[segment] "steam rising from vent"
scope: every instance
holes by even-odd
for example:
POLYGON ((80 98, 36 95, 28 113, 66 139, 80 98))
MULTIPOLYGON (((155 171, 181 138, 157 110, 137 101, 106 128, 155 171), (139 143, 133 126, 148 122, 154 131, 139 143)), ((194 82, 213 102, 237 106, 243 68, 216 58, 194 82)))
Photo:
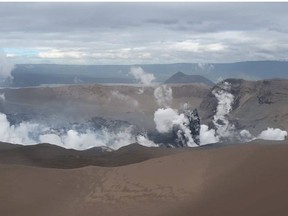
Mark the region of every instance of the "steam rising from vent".
POLYGON ((174 133, 177 138, 176 143, 179 147, 188 146, 205 145, 211 143, 231 141, 237 141, 248 142, 255 139, 278 140, 284 140, 287 135, 287 132, 277 128, 268 128, 255 137, 247 130, 238 131, 233 123, 229 122, 229 115, 232 110, 232 106, 235 98, 231 92, 231 84, 227 82, 222 82, 211 92, 216 98, 218 102, 215 114, 212 121, 215 128, 209 129, 208 125, 200 124, 200 119, 196 110, 192 111, 186 104, 184 104, 182 113, 176 109, 172 109, 170 106, 172 99, 172 89, 166 86, 161 86, 155 89, 154 94, 160 108, 154 114, 154 120, 157 132, 164 134, 174 133))
POLYGON ((118 91, 111 91, 111 93, 112 97, 120 100, 124 102, 129 104, 130 105, 135 108, 139 107, 139 102, 136 100, 127 95, 125 95, 121 93, 118 91))
POLYGON ((164 85, 162 85, 158 87, 154 90, 154 96, 157 102, 160 107, 170 107, 172 102, 173 97, 172 95, 172 91, 171 87, 164 85))
POLYGON ((177 140, 175 140, 183 146, 180 147, 187 146, 191 147, 196 146, 196 145, 193 139, 191 131, 189 127, 189 122, 190 124, 188 117, 183 113, 179 114, 178 111, 171 108, 159 108, 154 114, 154 121, 156 125, 156 130, 160 133, 172 133, 174 132, 177 138, 177 140))
POLYGON ((1 94, 0 95, 0 104, 1 102, 4 103, 6 102, 5 94, 3 93, 1 94))
POLYGON ((284 131, 278 128, 274 129, 275 128, 269 128, 268 126, 268 128, 260 133, 257 138, 267 140, 284 140, 287 135, 287 131, 284 131))
POLYGON ((6 142, 18 144, 28 145, 40 143, 48 143, 53 144, 64 147, 64 148, 82 150, 88 149, 92 147, 100 147, 104 146, 113 149, 117 149, 123 146, 133 143, 137 142, 142 145, 149 146, 158 146, 148 139, 145 134, 141 134, 135 135, 133 132, 133 126, 126 127, 122 127, 112 132, 105 128, 101 130, 95 131, 88 129, 84 132, 80 132, 74 129, 71 129, 66 132, 62 132, 56 131, 47 126, 41 124, 30 122, 23 122, 17 125, 11 125, 7 118, 5 114, 0 113, 0 136, 2 142, 6 142))
POLYGON ((11 73, 15 66, 11 60, 6 57, 5 53, 2 53, 4 52, 0 50, 0 83, 2 83, 9 82, 13 80, 13 77, 11 73))
POLYGON ((160 133, 173 133, 176 138, 175 140, 178 146, 181 147, 189 146, 190 147, 196 146, 200 144, 199 137, 200 129, 197 128, 200 127, 200 120, 197 111, 190 112, 189 105, 183 106, 183 112, 179 113, 177 109, 172 109, 170 106, 172 102, 173 97, 172 96, 172 88, 165 85, 157 87, 154 91, 154 96, 157 102, 160 107, 166 107, 164 108, 160 108, 154 112, 154 121, 156 126, 156 130, 160 133), (194 125, 197 121, 198 125, 194 125))
POLYGON ((154 112, 154 121, 156 125, 156 130, 160 133, 167 133, 172 131, 173 125, 175 123, 176 123, 178 118, 180 118, 177 110, 175 110, 171 108, 161 108, 154 112))
POLYGON ((129 74, 131 74, 140 84, 147 85, 151 85, 154 80, 156 79, 154 75, 155 74, 145 72, 141 67, 131 67, 129 74))
POLYGON ((222 137, 230 137, 233 133, 235 126, 229 122, 228 118, 228 114, 230 113, 232 109, 232 105, 234 100, 234 96, 230 93, 228 92, 231 90, 231 86, 232 85, 227 82, 223 82, 223 84, 219 85, 220 89, 218 90, 214 90, 213 89, 212 94, 217 98, 218 102, 216 113, 213 118, 213 122, 216 128, 216 133, 222 137))
MULTIPOLYGON (((213 118, 213 122, 216 129, 214 134, 215 140, 224 141, 228 139, 233 140, 239 140, 243 142, 247 142, 251 141, 255 139, 274 140, 284 140, 287 135, 287 132, 282 130, 278 128, 274 129, 275 128, 267 128, 267 130, 262 131, 259 135, 255 137, 246 129, 239 132, 236 131, 235 125, 229 122, 228 114, 232 111, 232 107, 234 99, 234 96, 230 93, 231 89, 231 84, 227 82, 221 82, 218 89, 213 90, 212 94, 217 98, 218 102, 216 113, 213 118)), ((207 132, 207 128, 204 126, 205 131, 207 132)), ((211 131, 210 135, 214 133, 211 131)))
POLYGON ((203 124, 202 126, 201 124, 200 135, 200 144, 203 145, 209 144, 211 143, 215 143, 219 142, 219 138, 220 137, 216 136, 216 131, 214 129, 210 129, 210 131, 208 126, 203 124))
MULTIPOLYGON (((206 144, 227 141, 241 141, 248 142, 255 139, 278 140, 284 140, 288 133, 278 128, 268 128, 260 133, 258 136, 254 136, 247 130, 243 130, 239 131, 229 120, 229 115, 232 110, 234 100, 234 96, 231 92, 231 85, 227 82, 222 82, 212 93, 218 101, 216 111, 212 121, 215 128, 210 128, 206 125, 200 123, 200 119, 197 109, 192 110, 188 104, 183 104, 183 106, 177 109, 171 107, 173 96, 171 87, 164 85, 157 87, 154 91, 154 95, 159 107, 154 114, 154 122, 158 133, 169 138, 168 146, 183 147, 193 147, 206 144), (173 143, 170 143, 171 139, 173 143)), ((82 150, 94 147, 104 146, 112 149, 116 149, 129 144, 137 142, 142 145, 147 146, 160 146, 149 139, 145 133, 136 131, 134 126, 127 124, 110 128, 111 124, 104 124, 102 120, 100 128, 91 123, 87 128, 77 127, 61 128, 61 130, 51 128, 50 126, 29 121, 11 124, 8 120, 6 115, 0 112, 0 141, 28 145, 40 143, 49 143, 72 149, 82 150)), ((111 99, 117 99, 122 101, 136 109, 140 109, 138 101, 117 91, 111 91, 111 99)), ((5 95, 0 93, 0 101, 1 105, 5 105, 5 95)))

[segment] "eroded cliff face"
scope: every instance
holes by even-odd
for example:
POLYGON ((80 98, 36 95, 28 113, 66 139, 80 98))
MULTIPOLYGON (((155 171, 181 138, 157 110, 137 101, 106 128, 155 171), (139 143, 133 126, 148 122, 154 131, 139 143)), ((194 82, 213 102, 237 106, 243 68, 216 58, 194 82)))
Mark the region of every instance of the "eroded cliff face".
MULTIPOLYGON (((268 127, 278 127, 287 130, 288 128, 288 80, 272 79, 274 80, 249 81, 238 79, 228 79, 224 81, 230 84, 230 89, 227 91, 234 96, 232 104, 232 109, 227 117, 229 121, 233 123, 238 130, 247 129, 254 133, 258 133, 268 127)), ((221 83, 212 88, 210 92, 203 100, 199 108, 201 120, 212 128, 213 128, 213 117, 217 111, 218 101, 216 97, 213 93, 221 88, 221 83)))

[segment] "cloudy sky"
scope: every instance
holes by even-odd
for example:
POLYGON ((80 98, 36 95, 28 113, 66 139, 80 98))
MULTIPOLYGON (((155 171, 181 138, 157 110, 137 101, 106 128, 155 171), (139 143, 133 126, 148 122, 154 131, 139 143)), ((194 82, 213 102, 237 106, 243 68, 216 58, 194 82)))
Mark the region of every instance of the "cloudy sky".
POLYGON ((0 49, 16 63, 51 63, 74 64, 118 64, 173 63, 182 62, 193 63, 204 63, 231 62, 251 60, 288 60, 288 3, 153 3, 69 3, 2 3, 0 5, 0 49))

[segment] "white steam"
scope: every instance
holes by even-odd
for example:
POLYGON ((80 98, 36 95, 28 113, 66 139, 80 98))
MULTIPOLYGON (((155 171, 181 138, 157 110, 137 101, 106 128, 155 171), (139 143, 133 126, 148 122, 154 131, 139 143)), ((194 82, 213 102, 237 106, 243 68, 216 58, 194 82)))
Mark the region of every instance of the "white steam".
POLYGON ((217 134, 221 136, 222 137, 230 137, 232 134, 235 128, 235 126, 229 122, 228 118, 228 114, 230 113, 232 109, 232 105, 234 100, 234 96, 230 93, 229 92, 231 88, 231 86, 228 82, 224 82, 223 85, 220 86, 220 90, 213 90, 212 93, 216 98, 218 102, 216 113, 213 118, 213 124, 215 125, 217 134))
POLYGON ((154 75, 155 74, 145 72, 141 67, 131 67, 129 74, 131 74, 140 84, 147 85, 151 85, 154 80, 156 79, 154 75))
POLYGON ((2 93, 0 95, 0 102, 5 103, 6 101, 5 95, 6 94, 2 93))
MULTIPOLYGON (((206 125, 202 124, 200 127, 200 145, 205 145, 207 144, 230 140, 230 141, 237 140, 244 142, 248 142, 255 139, 276 140, 284 140, 287 135, 287 132, 278 128, 268 128, 255 137, 247 130, 237 131, 234 124, 229 121, 229 115, 232 110, 234 100, 234 96, 231 92, 231 84, 227 82, 224 82, 219 85, 217 89, 213 90, 212 93, 217 99, 217 105, 216 112, 213 118, 213 123, 216 129, 211 129, 206 125)), ((154 121, 156 126, 156 130, 160 133, 171 133, 175 127, 181 130, 177 132, 182 134, 188 142, 188 146, 196 146, 192 137, 191 132, 188 126, 189 122, 187 118, 183 113, 179 114, 178 110, 170 108, 170 106, 172 99, 172 89, 166 86, 160 86, 154 90, 154 95, 160 107, 154 114, 154 121)), ((177 134, 179 139, 182 139, 181 134, 177 134)))
POLYGON ((30 145, 40 143, 48 143, 53 144, 69 149, 83 150, 88 149, 92 147, 100 147, 104 146, 113 149, 117 149, 123 146, 133 143, 137 142, 142 145, 149 146, 157 146, 144 135, 133 135, 132 130, 133 130, 132 126, 118 129, 120 130, 112 132, 104 129, 100 131, 96 131, 87 130, 83 133, 79 132, 75 130, 69 130, 65 133, 61 134, 51 131, 48 127, 40 124, 28 122, 23 122, 16 126, 10 124, 5 114, 0 113, 0 137, 2 142, 6 142, 25 145, 30 145))
POLYGON ((141 145, 149 147, 157 147, 159 146, 152 141, 150 140, 145 136, 143 135, 138 135, 137 138, 137 142, 141 145))
POLYGON ((267 140, 285 140, 285 138, 287 135, 287 131, 282 130, 278 128, 274 129, 275 128, 269 128, 268 126, 268 128, 260 133, 257 138, 267 140))
POLYGON ((220 137, 216 136, 216 131, 214 129, 210 129, 210 131, 208 126, 203 124, 202 126, 201 124, 200 131, 200 145, 204 145, 212 143, 216 143, 219 142, 219 138, 220 137))
POLYGON ((10 125, 10 123, 7 119, 6 115, 1 113, 0 114, 0 133, 1 141, 4 142, 16 143, 23 144, 29 144, 34 143, 34 142, 30 135, 30 132, 36 130, 38 126, 37 124, 25 123, 20 123, 18 126, 10 125))
POLYGON ((178 112, 178 111, 171 108, 159 108, 154 114, 154 121, 156 125, 156 130, 160 133, 168 133, 168 132, 172 131, 173 126, 179 117, 178 112))
POLYGON ((154 90, 154 96, 157 102, 160 107, 170 107, 172 102, 173 97, 172 95, 172 91, 171 87, 164 85, 162 85, 158 87, 154 90))
POLYGON ((245 130, 241 130, 240 133, 240 137, 241 141, 246 142, 247 142, 251 141, 255 139, 253 136, 248 130, 244 129, 245 130))
POLYGON ((117 90, 115 91, 111 91, 112 98, 114 98, 122 101, 129 104, 130 105, 135 108, 139 107, 139 102, 135 99, 134 99, 131 97, 127 95, 125 95, 121 93, 117 90))
POLYGON ((0 81, 3 82, 8 79, 13 79, 13 77, 11 73, 12 71, 15 67, 15 66, 12 61, 8 58, 7 57, 5 53, 3 53, 0 49, 0 81))
POLYGON ((178 111, 171 108, 159 108, 154 114, 154 121, 156 125, 156 130, 160 133, 167 133, 172 132, 173 128, 177 128, 178 129, 177 134, 177 136, 180 140, 182 136, 180 133, 183 133, 184 136, 187 141, 187 145, 191 147, 196 146, 197 146, 194 141, 192 137, 191 132, 188 126, 189 122, 188 118, 182 113, 178 115, 178 111))
POLYGON ((205 63, 199 63, 195 66, 195 70, 202 73, 206 73, 206 74, 211 72, 215 68, 214 65, 205 63))
MULTIPOLYGON (((233 141, 233 138, 238 138, 243 142, 247 142, 251 141, 255 139, 274 140, 284 140, 287 135, 287 131, 284 131, 278 128, 268 128, 260 133, 258 136, 254 137, 249 131, 245 129, 239 132, 236 132, 235 125, 229 122, 228 115, 232 111, 232 107, 234 100, 234 96, 230 92, 231 88, 231 84, 227 82, 223 82, 219 89, 212 92, 217 99, 218 103, 216 113, 213 118, 213 123, 216 129, 216 133, 214 134, 215 140, 221 140, 221 138, 231 138, 233 141)), ((213 132, 209 133, 213 135, 213 132)), ((209 130, 206 127, 204 128, 209 130)))

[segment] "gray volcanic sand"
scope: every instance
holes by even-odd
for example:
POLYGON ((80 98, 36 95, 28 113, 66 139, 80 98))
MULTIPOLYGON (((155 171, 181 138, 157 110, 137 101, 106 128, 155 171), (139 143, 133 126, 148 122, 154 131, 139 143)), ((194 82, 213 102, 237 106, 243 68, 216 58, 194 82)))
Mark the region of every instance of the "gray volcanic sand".
POLYGON ((57 169, 8 164, 0 164, 0 215, 19 216, 31 216, 35 215, 50 216, 57 215, 84 216, 89 215, 110 216, 149 216, 179 216, 193 215, 202 216, 214 215, 229 216, 255 216, 288 215, 288 189, 287 185, 288 179, 288 146, 286 141, 280 142, 254 141, 253 143, 216 147, 205 147, 177 153, 119 167, 105 167, 91 166, 74 169, 57 169))

